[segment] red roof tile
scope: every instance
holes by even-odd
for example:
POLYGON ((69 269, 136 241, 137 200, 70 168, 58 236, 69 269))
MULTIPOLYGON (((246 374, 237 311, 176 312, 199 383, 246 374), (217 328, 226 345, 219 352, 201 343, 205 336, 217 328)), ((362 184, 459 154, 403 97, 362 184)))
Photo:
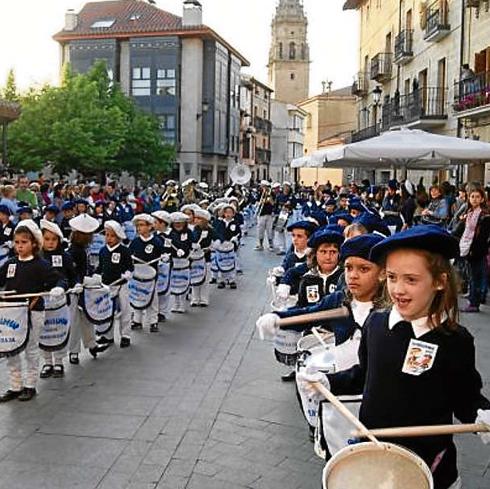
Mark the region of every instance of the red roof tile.
POLYGON ((173 31, 182 29, 182 18, 162 10, 155 6, 140 0, 112 0, 114 1, 93 2, 87 3, 79 13, 77 27, 71 31, 62 30, 53 37, 58 40, 66 37, 103 34, 134 34, 150 32, 173 31), (96 21, 115 20, 114 24, 107 28, 91 28, 96 21))

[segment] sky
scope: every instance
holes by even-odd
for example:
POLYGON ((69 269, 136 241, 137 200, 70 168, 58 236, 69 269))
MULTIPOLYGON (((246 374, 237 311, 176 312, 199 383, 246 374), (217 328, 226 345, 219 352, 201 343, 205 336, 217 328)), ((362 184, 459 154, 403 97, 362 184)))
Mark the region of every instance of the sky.
MULTIPOLYGON (((0 0, 0 86, 4 86, 9 68, 14 68, 18 86, 22 89, 38 84, 58 82, 60 49, 51 36, 63 27, 65 10, 72 8, 78 12, 87 1, 81 0, 0 0)), ((332 89, 350 85, 358 68, 358 21, 356 12, 342 10, 343 0, 303 0, 309 20, 309 38, 311 61, 310 95, 321 93, 323 81, 333 81, 332 89)), ((246 71, 262 81, 267 82, 267 63, 270 44, 270 26, 277 0, 200 0, 203 6, 204 23, 216 31, 248 59, 252 65, 246 71)), ((182 16, 182 0, 157 0, 157 7, 182 16)))

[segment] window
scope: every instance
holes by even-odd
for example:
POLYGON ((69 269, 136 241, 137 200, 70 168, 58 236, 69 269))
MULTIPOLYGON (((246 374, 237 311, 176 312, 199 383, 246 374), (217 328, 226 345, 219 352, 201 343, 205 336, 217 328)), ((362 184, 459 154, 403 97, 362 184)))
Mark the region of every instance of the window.
POLYGON ((295 74, 293 73, 290 74, 290 79, 293 80, 295 80, 295 74))
POLYGON ((92 29, 103 28, 108 28, 112 27, 115 22, 115 19, 109 19, 105 20, 102 20, 96 21, 90 26, 92 29))
POLYGON ((156 94, 163 96, 176 96, 176 84, 175 73, 176 73, 174 69, 157 69, 156 94))
POLYGON ((166 114, 158 116, 161 131, 162 131, 163 138, 166 142, 173 143, 175 142, 176 118, 174 114, 166 114))
POLYGON ((267 120, 267 111, 265 110, 263 110, 263 119, 267 120))
POLYGON ((279 54, 278 52, 279 59, 282 59, 283 57, 283 44, 281 41, 279 44, 279 54))
POLYGON ((305 44, 302 44, 301 47, 301 56, 304 61, 306 58, 306 48, 305 44))
POLYGON ((132 71, 132 96, 151 96, 151 69, 148 67, 134 67, 132 71))
POLYGON ((289 47, 289 58, 290 60, 294 60, 296 57, 296 46, 294 42, 290 42, 289 47))

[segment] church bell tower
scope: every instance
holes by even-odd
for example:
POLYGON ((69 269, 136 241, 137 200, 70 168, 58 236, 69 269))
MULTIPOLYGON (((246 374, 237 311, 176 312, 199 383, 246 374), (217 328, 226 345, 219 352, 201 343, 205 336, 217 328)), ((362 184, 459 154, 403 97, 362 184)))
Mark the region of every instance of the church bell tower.
POLYGON ((310 63, 309 48, 307 40, 307 31, 308 21, 304 11, 302 0, 279 0, 272 23, 272 38, 269 56, 269 84, 274 91, 273 97, 280 101, 295 104, 307 98, 309 93, 309 77, 310 63))

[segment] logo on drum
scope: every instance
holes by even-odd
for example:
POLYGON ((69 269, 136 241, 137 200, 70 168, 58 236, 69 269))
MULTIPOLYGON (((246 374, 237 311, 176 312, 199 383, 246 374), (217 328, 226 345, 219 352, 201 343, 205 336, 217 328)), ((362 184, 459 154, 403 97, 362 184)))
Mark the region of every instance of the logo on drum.
POLYGON ((18 322, 11 319, 5 318, 0 318, 0 326, 4 326, 15 331, 16 330, 20 328, 20 324, 18 322))

